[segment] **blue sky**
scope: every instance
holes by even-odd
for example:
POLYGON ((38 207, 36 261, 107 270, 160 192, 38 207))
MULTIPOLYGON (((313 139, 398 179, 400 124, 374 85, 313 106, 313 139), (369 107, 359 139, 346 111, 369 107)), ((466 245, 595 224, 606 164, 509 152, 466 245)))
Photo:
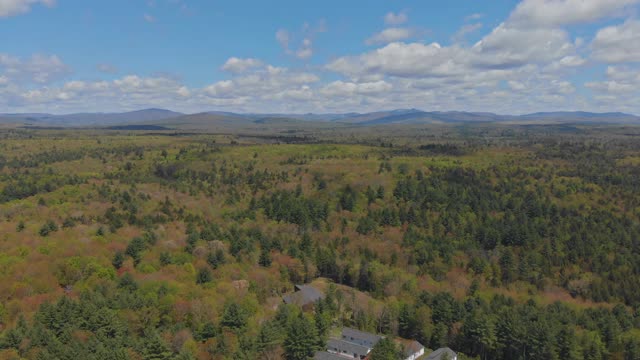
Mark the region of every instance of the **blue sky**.
POLYGON ((428 110, 461 110, 509 113, 561 110, 619 111, 640 113, 640 22, 637 17, 640 0, 509 0, 392 1, 277 1, 115 0, 107 1, 53 0, 0 0, 0 112, 40 112, 123 111, 157 106, 185 112, 216 110, 250 112, 332 112, 365 111, 413 107, 428 110))

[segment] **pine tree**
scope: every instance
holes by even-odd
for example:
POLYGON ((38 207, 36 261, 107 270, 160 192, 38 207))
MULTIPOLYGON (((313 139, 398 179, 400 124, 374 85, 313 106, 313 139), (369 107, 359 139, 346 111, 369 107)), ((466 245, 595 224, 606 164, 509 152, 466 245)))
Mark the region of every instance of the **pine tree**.
POLYGON ((211 282, 213 279, 213 277, 211 272, 208 267, 204 267, 199 270, 196 277, 196 284, 200 284, 199 285, 211 282))
POLYGON ((417 318, 414 310, 411 306, 407 304, 403 304, 400 309, 398 317, 398 334, 402 337, 408 339, 413 339, 417 337, 418 327, 417 318))
POLYGON ((281 339, 281 335, 279 331, 279 324, 275 321, 265 321, 261 326, 258 333, 256 344, 257 349, 259 353, 267 352, 271 351, 273 348, 277 347, 281 339))
POLYGON ((153 330, 147 332, 144 340, 143 359, 146 360, 168 360, 172 358, 172 353, 157 332, 153 330))
POLYGON ((322 300, 316 303, 314 315, 314 321, 318 336, 318 347, 323 347, 326 342, 326 337, 328 333, 330 325, 330 320, 326 310, 326 306, 322 300))
POLYGON ((284 342, 285 354, 285 358, 288 360, 306 360, 312 356, 317 348, 318 340, 316 329, 310 321, 301 312, 300 315, 293 320, 289 327, 286 338, 284 342))
POLYGON ((378 342, 373 348, 369 356, 369 360, 399 360, 403 358, 402 354, 400 350, 396 345, 389 337, 385 337, 378 342))
POLYGON ((574 331, 568 328, 563 328, 558 335, 558 353, 560 358, 564 360, 577 360, 581 359, 581 354, 580 347, 578 346, 576 337, 574 331))
POLYGON ((225 327, 236 330, 244 327, 247 321, 246 316, 242 308, 236 303, 231 303, 224 308, 221 324, 224 328, 225 327))
POLYGON ((121 268, 124 262, 125 258, 124 253, 121 251, 117 251, 114 256, 112 260, 112 266, 113 264, 114 268, 119 269, 121 268))
POLYGON ((270 251, 266 248, 262 248, 261 251, 259 261, 259 265, 264 267, 268 267, 271 266, 272 261, 270 251))

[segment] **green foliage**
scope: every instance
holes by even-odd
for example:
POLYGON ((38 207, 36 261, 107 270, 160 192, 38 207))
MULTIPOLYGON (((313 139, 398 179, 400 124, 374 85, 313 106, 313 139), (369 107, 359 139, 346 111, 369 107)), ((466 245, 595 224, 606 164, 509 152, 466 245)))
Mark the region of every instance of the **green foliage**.
POLYGON ((173 353, 169 349, 157 332, 153 331, 148 331, 144 338, 143 359, 146 360, 168 360, 173 358, 173 353))
POLYGON ((225 260, 224 251, 221 249, 217 249, 217 250, 210 252, 207 257, 207 262, 213 269, 217 269, 220 265, 224 264, 225 260))
POLYGON ((402 352, 394 342, 389 337, 385 337, 378 342, 374 347, 371 352, 369 356, 370 360, 398 360, 403 359, 402 352))
POLYGON ((54 221, 50 220, 49 220, 40 228, 39 233, 40 236, 45 237, 49 235, 50 233, 58 231, 58 227, 56 223, 54 221))
POLYGON ((264 248, 262 250, 261 248, 260 256, 258 262, 261 266, 266 267, 272 266, 271 265, 272 261, 270 252, 268 249, 264 248))
POLYGON ((213 277, 210 269, 206 267, 199 269, 196 278, 196 284, 200 284, 200 285, 208 283, 212 281, 213 277))
MULTIPOLYGON (((98 143, 92 133, 45 132, 26 130, 5 133, 0 148, 0 208, 7 231, 0 242, 0 324, 0 355, 28 359, 189 359, 206 354, 215 359, 307 359, 342 325, 417 340, 431 348, 447 346, 477 359, 637 359, 640 346, 640 266, 640 147, 636 141, 637 129, 580 126, 580 131, 554 136, 553 127, 465 126, 447 128, 435 145, 414 134, 401 140, 396 134, 340 136, 322 144, 325 135, 301 136, 283 133, 273 137, 241 137, 198 134, 177 136, 143 135, 101 135, 98 143), (300 283, 313 283, 326 290, 326 299, 302 312, 294 306, 275 306, 284 292, 300 283), (24 232, 25 221, 43 225, 35 238, 24 232), (263 141, 282 143, 278 145, 255 144, 263 141), (126 268, 130 256, 136 268, 126 268), (286 142, 321 142, 292 145, 286 142)), ((390 345, 383 356, 395 358, 390 345)))
POLYGON ((121 251, 117 251, 114 255, 112 261, 112 265, 115 267, 113 268, 119 269, 121 268, 125 260, 125 254, 121 251))
POLYGON ((229 328, 233 330, 238 330, 244 328, 247 324, 247 315, 245 311, 239 304, 234 302, 230 303, 225 306, 220 324, 221 326, 229 328))
POLYGON ((298 195, 293 192, 283 191, 276 191, 269 197, 264 197, 260 202, 260 206, 264 209, 265 213, 268 217, 278 221, 283 221, 299 225, 304 228, 311 226, 315 229, 319 228, 321 223, 327 219, 329 211, 327 203, 312 199, 307 199, 301 194, 298 195))
POLYGON ((349 185, 347 185, 342 192, 339 201, 340 207, 344 210, 353 212, 356 208, 358 197, 358 193, 349 185))
POLYGON ((302 313, 294 319, 289 326, 286 337, 284 341, 285 357, 288 360, 305 360, 313 356, 318 344, 318 336, 313 323, 302 313))

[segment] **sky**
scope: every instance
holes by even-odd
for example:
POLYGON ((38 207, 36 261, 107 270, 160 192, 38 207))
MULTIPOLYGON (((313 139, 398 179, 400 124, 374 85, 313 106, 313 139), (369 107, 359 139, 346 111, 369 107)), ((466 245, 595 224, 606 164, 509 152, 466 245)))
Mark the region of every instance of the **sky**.
POLYGON ((0 0, 0 113, 42 112, 46 113, 117 112, 150 108, 164 108, 182 112, 225 111, 265 113, 322 113, 365 112, 415 107, 427 111, 485 111, 504 114, 519 114, 543 111, 617 111, 640 114, 640 0, 444 0, 340 0, 215 1, 211 0, 0 0))

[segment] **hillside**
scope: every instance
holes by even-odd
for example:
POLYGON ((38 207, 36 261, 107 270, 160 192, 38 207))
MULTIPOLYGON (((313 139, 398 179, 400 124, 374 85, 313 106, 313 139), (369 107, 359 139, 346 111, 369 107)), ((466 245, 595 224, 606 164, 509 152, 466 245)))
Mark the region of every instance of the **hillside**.
POLYGON ((162 109, 145 109, 142 110, 118 113, 79 113, 62 115, 44 114, 0 114, 0 123, 16 123, 29 125, 46 126, 81 127, 92 126, 106 126, 132 124, 142 122, 152 122, 180 116, 184 114, 162 109))
POLYGON ((573 358, 578 359, 615 359, 640 355, 640 242, 640 152, 638 127, 589 126, 558 128, 486 125, 424 128, 426 136, 412 128, 388 127, 385 133, 370 133, 367 127, 349 127, 348 132, 324 141, 332 132, 317 132, 314 138, 285 133, 304 119, 239 120, 233 115, 203 114, 189 117, 191 126, 218 121, 221 126, 276 126, 278 138, 248 134, 119 130, 0 130, 0 359, 61 358, 71 347, 78 358, 113 359, 165 358, 188 359, 280 359, 296 345, 313 354, 334 330, 345 326, 419 341, 428 348, 453 347, 464 358, 521 359, 573 358), (302 283, 312 283, 328 296, 310 309, 281 305, 283 296, 302 283))
POLYGON ((192 114, 183 114, 161 109, 147 109, 138 111, 119 113, 92 113, 61 115, 41 114, 0 114, 0 123, 36 126, 77 127, 105 127, 117 125, 153 125, 166 126, 186 130, 206 130, 215 132, 226 131, 249 131, 258 132, 265 129, 263 125, 268 123, 271 127, 281 130, 298 130, 302 128, 310 129, 351 126, 408 125, 495 123, 528 124, 640 124, 640 117, 623 113, 557 112, 545 112, 522 115, 501 115, 483 112, 440 111, 430 112, 414 109, 399 109, 388 111, 365 113, 321 114, 247 114, 215 111, 192 114))

